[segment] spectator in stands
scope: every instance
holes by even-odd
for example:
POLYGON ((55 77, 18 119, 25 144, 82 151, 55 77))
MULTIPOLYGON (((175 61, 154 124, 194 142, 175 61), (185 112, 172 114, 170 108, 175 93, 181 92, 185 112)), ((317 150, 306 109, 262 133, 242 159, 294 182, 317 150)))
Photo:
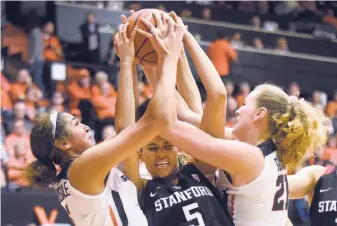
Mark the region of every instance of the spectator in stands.
POLYGON ((112 125, 107 125, 103 128, 102 133, 102 141, 103 141, 110 137, 111 138, 115 136, 116 136, 116 132, 114 126, 112 125))
POLYGON ((209 8, 204 8, 202 12, 201 18, 205 20, 211 20, 211 9, 209 8))
POLYGON ((331 136, 330 135, 327 143, 327 147, 325 149, 325 153, 326 151, 329 156, 329 160, 334 164, 337 165, 337 137, 334 135, 331 136))
POLYGON ((99 27, 99 26, 95 21, 95 16, 93 13, 89 13, 86 18, 86 19, 85 23, 80 26, 81 36, 82 34, 83 50, 84 48, 86 54, 85 55, 86 57, 82 59, 86 62, 98 64, 100 62, 99 58, 99 52, 100 40, 98 31, 99 27))
POLYGON ((10 96, 11 85, 2 72, 1 75, 1 97, 0 106, 3 114, 5 110, 5 112, 9 112, 11 111, 13 106, 12 107, 12 102, 10 96))
POLYGON ((228 102, 227 107, 227 126, 231 126, 230 127, 234 126, 235 121, 236 119, 236 115, 235 111, 238 109, 238 105, 236 100, 233 96, 234 89, 234 85, 232 81, 227 81, 226 80, 225 85, 227 92, 227 98, 228 102))
POLYGON ((36 88, 32 87, 28 87, 26 91, 26 97, 25 101, 26 109, 26 114, 28 118, 30 121, 34 121, 36 117, 39 113, 42 113, 42 108, 40 105, 40 101, 42 97, 42 92, 36 88))
POLYGON ((10 183, 14 183, 15 185, 24 186, 28 186, 29 184, 27 179, 25 175, 23 174, 25 173, 23 169, 27 166, 26 165, 34 161, 34 158, 31 157, 29 153, 29 148, 26 143, 25 143, 18 142, 14 144, 13 154, 14 155, 9 157, 8 162, 7 160, 6 165, 8 169, 8 179, 10 183))
POLYGON ((241 34, 239 32, 235 32, 233 36, 232 36, 230 41, 234 49, 240 48, 244 46, 244 44, 242 40, 241 39, 241 34))
POLYGON ((245 99, 248 95, 249 94, 251 89, 249 83, 247 82, 243 82, 240 84, 240 88, 239 95, 237 97, 237 102, 239 106, 239 107, 243 106, 245 99))
POLYGON ((268 1, 262 0, 263 1, 258 1, 257 4, 257 9, 260 14, 268 14, 269 12, 269 5, 268 1))
POLYGON ((57 91, 58 92, 54 92, 54 93, 51 100, 51 105, 49 106, 49 110, 48 110, 51 115, 54 112, 62 112, 66 110, 64 107, 64 98, 62 93, 57 91))
POLYGON ((262 25, 260 17, 256 16, 253 16, 251 19, 251 25, 256 29, 260 29, 262 25))
POLYGON ((26 129, 29 131, 31 131, 33 124, 28 118, 26 112, 26 106, 24 102, 23 101, 19 101, 15 103, 13 109, 13 114, 9 115, 8 117, 4 118, 4 122, 6 129, 7 132, 9 133, 13 132, 14 129, 14 125, 15 121, 23 121, 26 129))
POLYGON ((324 111, 325 107, 325 106, 322 100, 322 96, 320 91, 316 90, 315 90, 312 95, 312 103, 314 107, 323 111, 324 111))
POLYGON ((219 32, 217 36, 217 38, 209 47, 207 51, 207 54, 210 59, 214 65, 222 79, 224 83, 225 81, 225 77, 229 75, 230 73, 230 63, 237 60, 237 54, 236 52, 229 41, 229 37, 227 37, 223 34, 219 32))
POLYGON ((62 46, 59 39, 54 33, 55 28, 53 23, 52 22, 48 22, 44 25, 43 30, 43 52, 45 60, 51 62, 59 61, 63 61, 63 53, 62 46))
POLYGON ((334 93, 333 99, 330 101, 329 102, 327 108, 327 114, 329 117, 333 117, 336 114, 337 110, 337 89, 334 93))
POLYGON ((95 75, 95 83, 92 87, 92 94, 94 97, 97 96, 102 95, 101 90, 103 90, 103 86, 104 84, 108 84, 109 90, 108 92, 109 96, 115 96, 117 95, 115 90, 113 86, 108 82, 108 74, 102 71, 97 71, 95 75))
POLYGON ((246 12, 251 12, 249 13, 255 12, 256 8, 256 3, 252 1, 244 1, 240 2, 240 3, 238 7, 238 11, 239 10, 246 12))
POLYGON ((14 157, 15 155, 15 146, 17 143, 21 143, 24 144, 27 150, 30 149, 30 145, 29 136, 23 120, 18 120, 14 122, 14 128, 13 132, 6 137, 5 142, 5 146, 8 153, 8 156, 14 157))
POLYGON ((115 115, 115 109, 116 95, 112 94, 111 91, 111 87, 109 83, 106 82, 101 85, 99 90, 99 94, 94 96, 92 102, 96 110, 98 118, 101 121, 109 121, 113 122, 111 123, 112 125, 114 121, 113 119, 115 115))
POLYGON ((43 93, 45 93, 45 88, 43 82, 43 73, 44 59, 43 46, 44 48, 43 39, 43 34, 40 28, 40 21, 38 13, 35 9, 32 9, 29 14, 28 19, 29 38, 28 47, 29 61, 28 61, 30 65, 29 69, 34 81, 42 92, 43 93))
POLYGON ((10 92, 11 96, 13 102, 20 100, 24 100, 25 98, 25 94, 28 87, 33 87, 37 88, 37 87, 32 81, 32 79, 28 70, 26 69, 20 69, 18 72, 16 80, 11 86, 10 92))
MULTIPOLYGON (((336 109, 334 116, 332 116, 332 122, 334 133, 335 134, 337 134, 337 111, 336 109)), ((337 137, 336 138, 337 140, 337 137)))
POLYGON ((136 2, 132 2, 134 3, 129 4, 128 9, 130 10, 134 10, 135 12, 141 10, 142 8, 141 4, 136 2))
POLYGON ((109 71, 109 76, 111 80, 111 81, 117 89, 118 87, 118 78, 119 74, 120 60, 114 47, 114 39, 117 33, 116 33, 112 35, 112 39, 110 43, 109 51, 108 51, 106 59, 106 63, 108 64, 111 69, 111 71, 109 71))
POLYGON ((144 82, 140 81, 138 84, 139 100, 139 105, 141 105, 152 97, 152 88, 150 86, 147 82, 148 81, 144 82))
POLYGON ((324 15, 323 21, 332 25, 335 29, 336 31, 337 29, 337 19, 334 14, 334 11, 332 9, 328 9, 326 15, 325 17, 324 15))
POLYGON ((295 82, 293 82, 289 84, 288 90, 288 94, 291 95, 295 95, 296 93, 300 93, 301 91, 300 86, 295 82))
POLYGON ((286 38, 280 38, 277 40, 277 44, 276 51, 279 53, 287 53, 289 52, 288 43, 286 38))
POLYGON ((253 42, 253 46, 257 49, 263 49, 264 47, 264 45, 261 39, 259 38, 254 38, 253 42))
POLYGON ((71 82, 71 83, 68 88, 68 90, 70 98, 70 109, 78 108, 79 102, 82 100, 90 100, 92 96, 91 89, 90 80, 91 80, 89 75, 84 77, 83 77, 76 81, 71 82))
POLYGON ((192 11, 188 9, 183 9, 180 13, 180 17, 183 17, 188 18, 192 16, 192 11))

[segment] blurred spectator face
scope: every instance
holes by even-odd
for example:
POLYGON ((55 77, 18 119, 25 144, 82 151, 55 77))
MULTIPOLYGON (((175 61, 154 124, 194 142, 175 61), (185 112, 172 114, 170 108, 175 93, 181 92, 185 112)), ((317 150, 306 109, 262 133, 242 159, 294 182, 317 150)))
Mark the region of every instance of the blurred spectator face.
POLYGON ((100 86, 107 82, 108 82, 108 76, 105 72, 101 71, 98 71, 95 76, 95 80, 97 85, 100 86))
POLYGON ((232 82, 229 81, 225 83, 225 86, 228 94, 231 95, 232 95, 232 94, 234 90, 234 86, 232 82))
POLYGON ((105 83, 101 85, 101 92, 103 96, 107 96, 109 93, 109 87, 110 89, 109 83, 105 82, 105 83))
POLYGON ((294 82, 290 84, 289 89, 289 95, 295 95, 296 93, 300 93, 300 88, 298 84, 294 82))
POLYGON ((22 102, 17 102, 14 106, 14 111, 15 119, 18 120, 24 119, 26 112, 26 107, 24 103, 22 102))
POLYGON ((87 18, 87 22, 90 23, 94 23, 95 21, 95 15, 93 14, 88 14, 87 18))
POLYGON ((314 105, 315 104, 320 104, 321 101, 320 96, 321 95, 319 91, 314 91, 312 97, 314 105))
POLYGON ((183 9, 185 10, 182 10, 180 16, 183 17, 191 17, 192 15, 192 11, 187 9, 183 9))
POLYGON ((32 102, 36 103, 37 102, 41 99, 41 97, 39 93, 39 92, 40 91, 35 88, 32 87, 27 89, 26 100, 32 102))
POLYGON ((238 106, 238 105, 235 99, 233 98, 229 98, 228 101, 228 109, 230 112, 230 116, 235 116, 235 111, 237 110, 238 106))
POLYGON ((210 20, 211 18, 211 10, 208 8, 204 8, 202 14, 202 18, 206 20, 210 20))
POLYGON ((257 16, 253 16, 252 19, 252 24, 254 27, 255 28, 261 28, 261 24, 262 26, 260 18, 257 16))
POLYGON ((247 96, 250 92, 250 86, 247 82, 243 82, 240 86, 240 90, 243 94, 247 94, 247 96))
POLYGON ((54 24, 52 22, 48 22, 44 27, 44 33, 50 35, 52 35, 54 32, 54 24))
POLYGON ((62 105, 64 101, 64 99, 62 93, 58 92, 56 92, 53 94, 52 103, 54 105, 62 105))
POLYGON ((18 73, 17 80, 19 83, 28 84, 31 82, 31 77, 28 70, 26 69, 21 69, 18 73))
POLYGON ((82 86, 80 87, 88 88, 90 85, 90 77, 88 76, 84 76, 86 77, 83 77, 79 79, 79 84, 82 86))
POLYGON ((288 50, 287 40, 284 38, 280 38, 279 40, 278 38, 277 46, 279 50, 286 51, 288 50))
POLYGON ((232 41, 241 41, 241 34, 238 32, 236 32, 232 37, 232 41))
POLYGON ((105 126, 102 131, 102 139, 105 140, 110 137, 116 136, 116 132, 113 126, 111 125, 107 125, 109 126, 105 126))
POLYGON ((14 133, 19 136, 22 136, 26 134, 26 130, 25 128, 24 121, 22 120, 17 120, 14 124, 13 133, 14 133))
POLYGON ((27 149, 24 143, 20 142, 19 142, 15 144, 14 149, 15 158, 19 160, 25 158, 26 152, 27 154, 27 149))
POLYGON ((259 38, 255 38, 254 41, 254 47, 258 49, 263 49, 264 47, 264 46, 261 39, 259 38))
POLYGON ((269 5, 267 1, 258 1, 258 8, 260 13, 263 14, 267 14, 269 11, 269 5))

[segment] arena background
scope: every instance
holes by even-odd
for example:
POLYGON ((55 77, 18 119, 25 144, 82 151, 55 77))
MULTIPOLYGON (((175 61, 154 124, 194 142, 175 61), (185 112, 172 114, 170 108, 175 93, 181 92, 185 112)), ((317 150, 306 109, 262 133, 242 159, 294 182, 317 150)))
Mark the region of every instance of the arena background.
MULTIPOLYGON (((290 94, 300 90, 301 96, 311 101, 315 106, 324 110, 332 120, 334 128, 325 149, 317 151, 305 164, 337 165, 337 43, 336 39, 337 27, 337 3, 325 1, 315 2, 282 1, 266 2, 181 1, 175 2, 57 1, 59 2, 1 1, 1 125, 1 225, 8 226, 45 225, 69 225, 70 222, 65 211, 59 205, 53 190, 30 187, 19 168, 33 159, 29 145, 29 132, 38 114, 46 111, 65 110, 73 114, 91 127, 97 142, 114 133, 114 103, 116 96, 119 66, 118 59, 111 44, 122 13, 129 15, 129 9, 158 8, 168 12, 174 10, 184 21, 206 52, 208 47, 220 34, 228 39, 230 47, 235 53, 235 57, 223 63, 231 67, 221 75, 228 88, 233 82, 234 88, 228 104, 228 125, 235 123, 234 112, 240 105, 244 96, 257 84, 271 82, 283 87, 290 94), (87 14, 93 14, 95 18, 94 42, 85 41, 87 36, 81 26, 85 24, 87 14), (103 95, 95 92, 104 81, 109 83, 109 92, 103 95), (48 21, 55 25, 55 29, 45 28, 48 21), (21 70, 23 67, 30 71, 21 70)), ((309 225, 307 212, 308 208, 306 200, 290 201, 289 215, 294 225, 309 225)), ((153 92, 141 72, 139 78, 140 106, 139 111, 143 111, 153 92)), ((191 61, 191 67, 204 101, 207 97, 191 61)))

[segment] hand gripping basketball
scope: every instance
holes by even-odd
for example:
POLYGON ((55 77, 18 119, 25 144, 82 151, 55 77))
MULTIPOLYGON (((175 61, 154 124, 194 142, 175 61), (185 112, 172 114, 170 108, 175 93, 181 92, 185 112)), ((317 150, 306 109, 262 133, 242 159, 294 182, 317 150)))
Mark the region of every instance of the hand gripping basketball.
MULTIPOLYGON (((150 40, 153 47, 157 53, 162 56, 170 56, 174 57, 179 58, 183 47, 182 40, 184 33, 184 27, 178 24, 174 24, 173 19, 166 15, 164 15, 164 24, 162 25, 167 25, 167 31, 165 35, 160 28, 156 28, 152 23, 142 17, 141 20, 146 26, 150 31, 150 33, 140 29, 137 29, 137 32, 150 40), (158 34, 161 33, 161 35, 158 34)), ((158 27, 161 20, 154 16, 156 20, 158 27)))
POLYGON ((115 49, 118 49, 119 53, 120 60, 123 62, 124 61, 129 61, 133 63, 134 62, 135 54, 134 40, 137 28, 136 26, 135 28, 131 34, 130 39, 128 38, 126 33, 129 23, 127 22, 123 24, 120 24, 119 27, 119 33, 116 35, 115 40, 116 40, 114 44, 115 45, 115 49))

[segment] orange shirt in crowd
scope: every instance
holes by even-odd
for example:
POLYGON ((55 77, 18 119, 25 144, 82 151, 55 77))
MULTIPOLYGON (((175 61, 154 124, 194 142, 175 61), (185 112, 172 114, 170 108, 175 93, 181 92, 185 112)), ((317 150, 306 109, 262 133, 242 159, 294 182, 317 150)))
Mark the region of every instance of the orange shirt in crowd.
POLYGON ((334 26, 335 29, 337 29, 337 18, 333 16, 325 16, 323 19, 323 21, 329 23, 333 26, 334 26))
POLYGON ((62 47, 58 37, 54 36, 46 37, 46 35, 43 39, 44 51, 44 58, 48 61, 52 61, 50 62, 57 61, 62 61, 62 47))
POLYGON ((116 97, 111 95, 107 96, 100 95, 94 97, 92 103, 93 104, 95 108, 97 113, 97 117, 101 120, 115 117, 115 111, 116 97))
POLYGON ((25 158, 24 163, 23 163, 19 161, 14 157, 9 157, 7 163, 6 161, 6 165, 8 169, 8 178, 10 182, 13 182, 21 186, 28 186, 29 184, 29 183, 26 176, 24 174, 24 170, 23 170, 26 166, 26 164, 28 164, 32 162, 32 160, 28 158, 25 158))
POLYGON ((242 94, 239 94, 236 98, 238 105, 238 107, 244 106, 243 105, 246 97, 242 94))
MULTIPOLYGON (((100 96, 101 94, 100 88, 96 85, 93 85, 92 88, 92 93, 93 97, 100 96)), ((115 96, 116 98, 117 94, 114 87, 113 88, 112 84, 109 83, 109 91, 108 96, 115 96)))
POLYGON ((337 109, 337 101, 330 101, 327 106, 327 114, 329 117, 333 117, 336 113, 337 109))
POLYGON ((329 159, 333 164, 337 165, 337 148, 329 148, 329 147, 325 149, 325 153, 326 151, 329 155, 329 159))
POLYGON ((91 91, 91 87, 82 87, 76 82, 78 81, 74 81, 69 85, 68 90, 70 97, 70 109, 72 109, 77 108, 80 101, 80 100, 87 99, 91 99, 92 95, 91 91))
POLYGON ((0 103, 1 109, 10 110, 11 110, 13 106, 12 103, 9 92, 10 92, 11 86, 11 85, 2 73, 1 74, 1 88, 0 86, 1 92, 1 99, 0 103))
POLYGON ((217 39, 210 45, 207 51, 207 54, 210 59, 211 60, 220 76, 226 76, 229 74, 230 68, 230 64, 232 61, 236 61, 237 57, 237 53, 236 52, 228 41, 224 39, 217 39))
POLYGON ((13 101, 14 102, 18 100, 24 100, 25 96, 26 88, 27 90, 28 86, 29 85, 17 82, 15 82, 11 85, 11 89, 10 91, 11 97, 13 101))
POLYGON ((29 119, 29 120, 34 121, 36 117, 36 110, 35 103, 31 101, 25 101, 26 109, 26 114, 29 119))
MULTIPOLYGON (((30 147, 30 140, 28 135, 19 136, 16 134, 12 133, 8 135, 5 140, 5 145, 7 152, 9 156, 14 156, 14 149, 16 144, 18 143, 22 143, 26 146, 24 147, 30 147)), ((29 152, 31 153, 30 149, 29 152)))

